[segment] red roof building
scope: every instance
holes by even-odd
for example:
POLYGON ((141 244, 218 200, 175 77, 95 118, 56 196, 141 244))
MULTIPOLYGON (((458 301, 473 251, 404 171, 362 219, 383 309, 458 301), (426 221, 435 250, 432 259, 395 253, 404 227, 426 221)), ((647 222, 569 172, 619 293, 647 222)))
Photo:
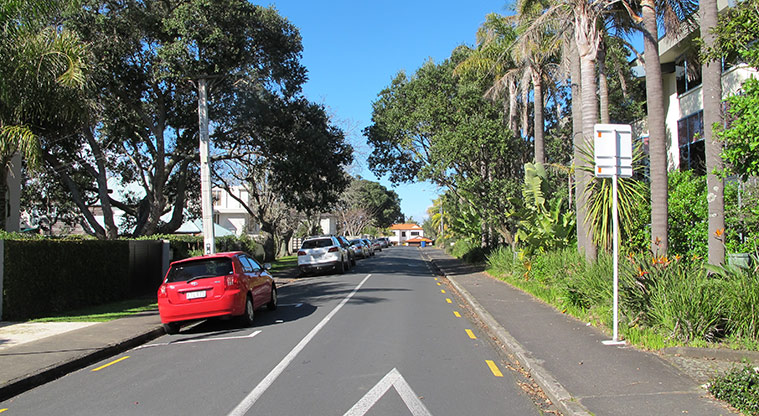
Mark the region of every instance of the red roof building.
POLYGON ((394 236, 390 237, 389 238, 392 243, 396 245, 401 245, 406 244, 407 240, 420 237, 424 237, 424 232, 422 227, 416 224, 394 224, 389 228, 394 232, 394 236))

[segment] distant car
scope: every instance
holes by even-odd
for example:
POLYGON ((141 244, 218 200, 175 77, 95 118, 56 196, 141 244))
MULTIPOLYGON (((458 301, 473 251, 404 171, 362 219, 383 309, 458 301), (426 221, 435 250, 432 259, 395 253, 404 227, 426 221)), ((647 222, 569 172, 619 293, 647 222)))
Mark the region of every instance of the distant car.
POLYGON ((388 248, 390 244, 389 239, 386 237, 381 237, 376 239, 380 243, 382 248, 388 248))
POLYGON ((367 246, 369 250, 369 254, 370 256, 374 256, 375 254, 374 249, 374 245, 369 239, 363 238, 362 240, 367 246))
POLYGON ((369 249, 366 244, 362 239, 352 239, 350 241, 351 247, 355 254, 355 256, 359 257, 363 259, 369 257, 369 249))
POLYGON ((350 268, 356 265, 356 257, 354 252, 351 247, 350 242, 345 236, 338 236, 337 238, 341 243, 344 249, 348 252, 350 261, 349 268, 350 268))
POLYGON ((167 333, 175 335, 180 329, 183 322, 222 316, 238 317, 245 326, 252 326, 254 318, 254 310, 264 306, 271 310, 277 309, 277 291, 276 286, 269 272, 270 264, 262 266, 249 254, 242 252, 227 252, 189 258, 171 263, 163 282, 159 288, 157 295, 160 319, 167 333))
POLYGON ((381 242, 377 239, 373 239, 375 240, 370 240, 375 251, 377 251, 381 252, 383 247, 382 246, 381 242))
POLYGON ((334 270, 341 274, 350 268, 350 259, 348 251, 337 237, 332 235, 328 236, 311 237, 304 240, 298 253, 298 265, 301 276, 311 273, 326 270, 334 270))

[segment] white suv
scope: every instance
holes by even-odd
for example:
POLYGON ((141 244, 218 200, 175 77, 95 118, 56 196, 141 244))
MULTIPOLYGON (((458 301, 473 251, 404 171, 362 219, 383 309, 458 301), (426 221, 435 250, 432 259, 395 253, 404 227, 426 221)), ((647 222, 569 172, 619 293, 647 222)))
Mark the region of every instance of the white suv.
POLYGON ((301 276, 326 269, 334 270, 342 274, 351 267, 349 254, 339 241, 335 236, 321 236, 317 237, 310 237, 303 241, 301 248, 298 252, 298 265, 301 276))

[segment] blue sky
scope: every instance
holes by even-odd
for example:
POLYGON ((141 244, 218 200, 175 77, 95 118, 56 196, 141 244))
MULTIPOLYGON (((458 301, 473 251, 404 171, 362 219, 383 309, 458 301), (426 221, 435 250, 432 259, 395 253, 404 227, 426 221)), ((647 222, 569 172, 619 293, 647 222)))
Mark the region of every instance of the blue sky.
POLYGON ((371 123, 371 103, 400 69, 412 73, 431 57, 436 63, 448 58, 455 47, 462 44, 474 45, 477 28, 483 23, 487 14, 493 12, 508 14, 507 2, 498 0, 440 1, 375 1, 371 2, 339 0, 329 1, 282 0, 263 4, 273 6, 293 24, 300 29, 304 48, 302 62, 309 71, 309 80, 304 89, 305 95, 312 101, 324 104, 332 114, 333 120, 345 130, 356 151, 357 163, 351 172, 372 180, 376 180, 399 193, 403 213, 420 221, 426 216, 426 210, 440 191, 435 185, 422 183, 401 185, 395 188, 384 178, 376 178, 369 170, 366 162, 370 149, 361 133, 362 129, 371 123))

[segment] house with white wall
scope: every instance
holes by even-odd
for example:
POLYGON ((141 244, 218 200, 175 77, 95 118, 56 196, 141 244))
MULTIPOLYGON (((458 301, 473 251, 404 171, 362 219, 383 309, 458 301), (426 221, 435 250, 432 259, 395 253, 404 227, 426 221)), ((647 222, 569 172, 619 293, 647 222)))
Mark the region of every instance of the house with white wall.
POLYGON ((249 198, 248 190, 239 185, 230 187, 231 193, 224 189, 216 187, 212 189, 214 219, 214 223, 232 231, 238 236, 244 233, 251 235, 257 235, 260 231, 260 225, 253 223, 249 214, 244 207, 235 197, 247 202, 249 198))
MULTIPOLYGON (((697 29, 690 31, 684 31, 675 35, 667 34, 659 40, 659 52, 662 71, 663 92, 666 112, 666 128, 668 144, 668 166, 670 170, 694 170, 700 174, 705 174, 705 157, 703 113, 703 95, 701 81, 700 64, 693 59, 697 46, 695 42, 701 32, 697 29)), ((722 93, 724 98, 741 92, 741 86, 745 80, 758 75, 756 68, 752 68, 743 63, 727 61, 723 63, 722 74, 722 93)), ((721 11, 732 5, 732 0, 718 0, 718 9, 721 11)), ((642 135, 647 138, 647 132, 642 135)))
POLYGON ((397 245, 403 245, 407 240, 419 237, 424 237, 424 231, 422 227, 416 224, 395 224, 390 227, 391 231, 395 234, 389 238, 392 244, 397 245))

